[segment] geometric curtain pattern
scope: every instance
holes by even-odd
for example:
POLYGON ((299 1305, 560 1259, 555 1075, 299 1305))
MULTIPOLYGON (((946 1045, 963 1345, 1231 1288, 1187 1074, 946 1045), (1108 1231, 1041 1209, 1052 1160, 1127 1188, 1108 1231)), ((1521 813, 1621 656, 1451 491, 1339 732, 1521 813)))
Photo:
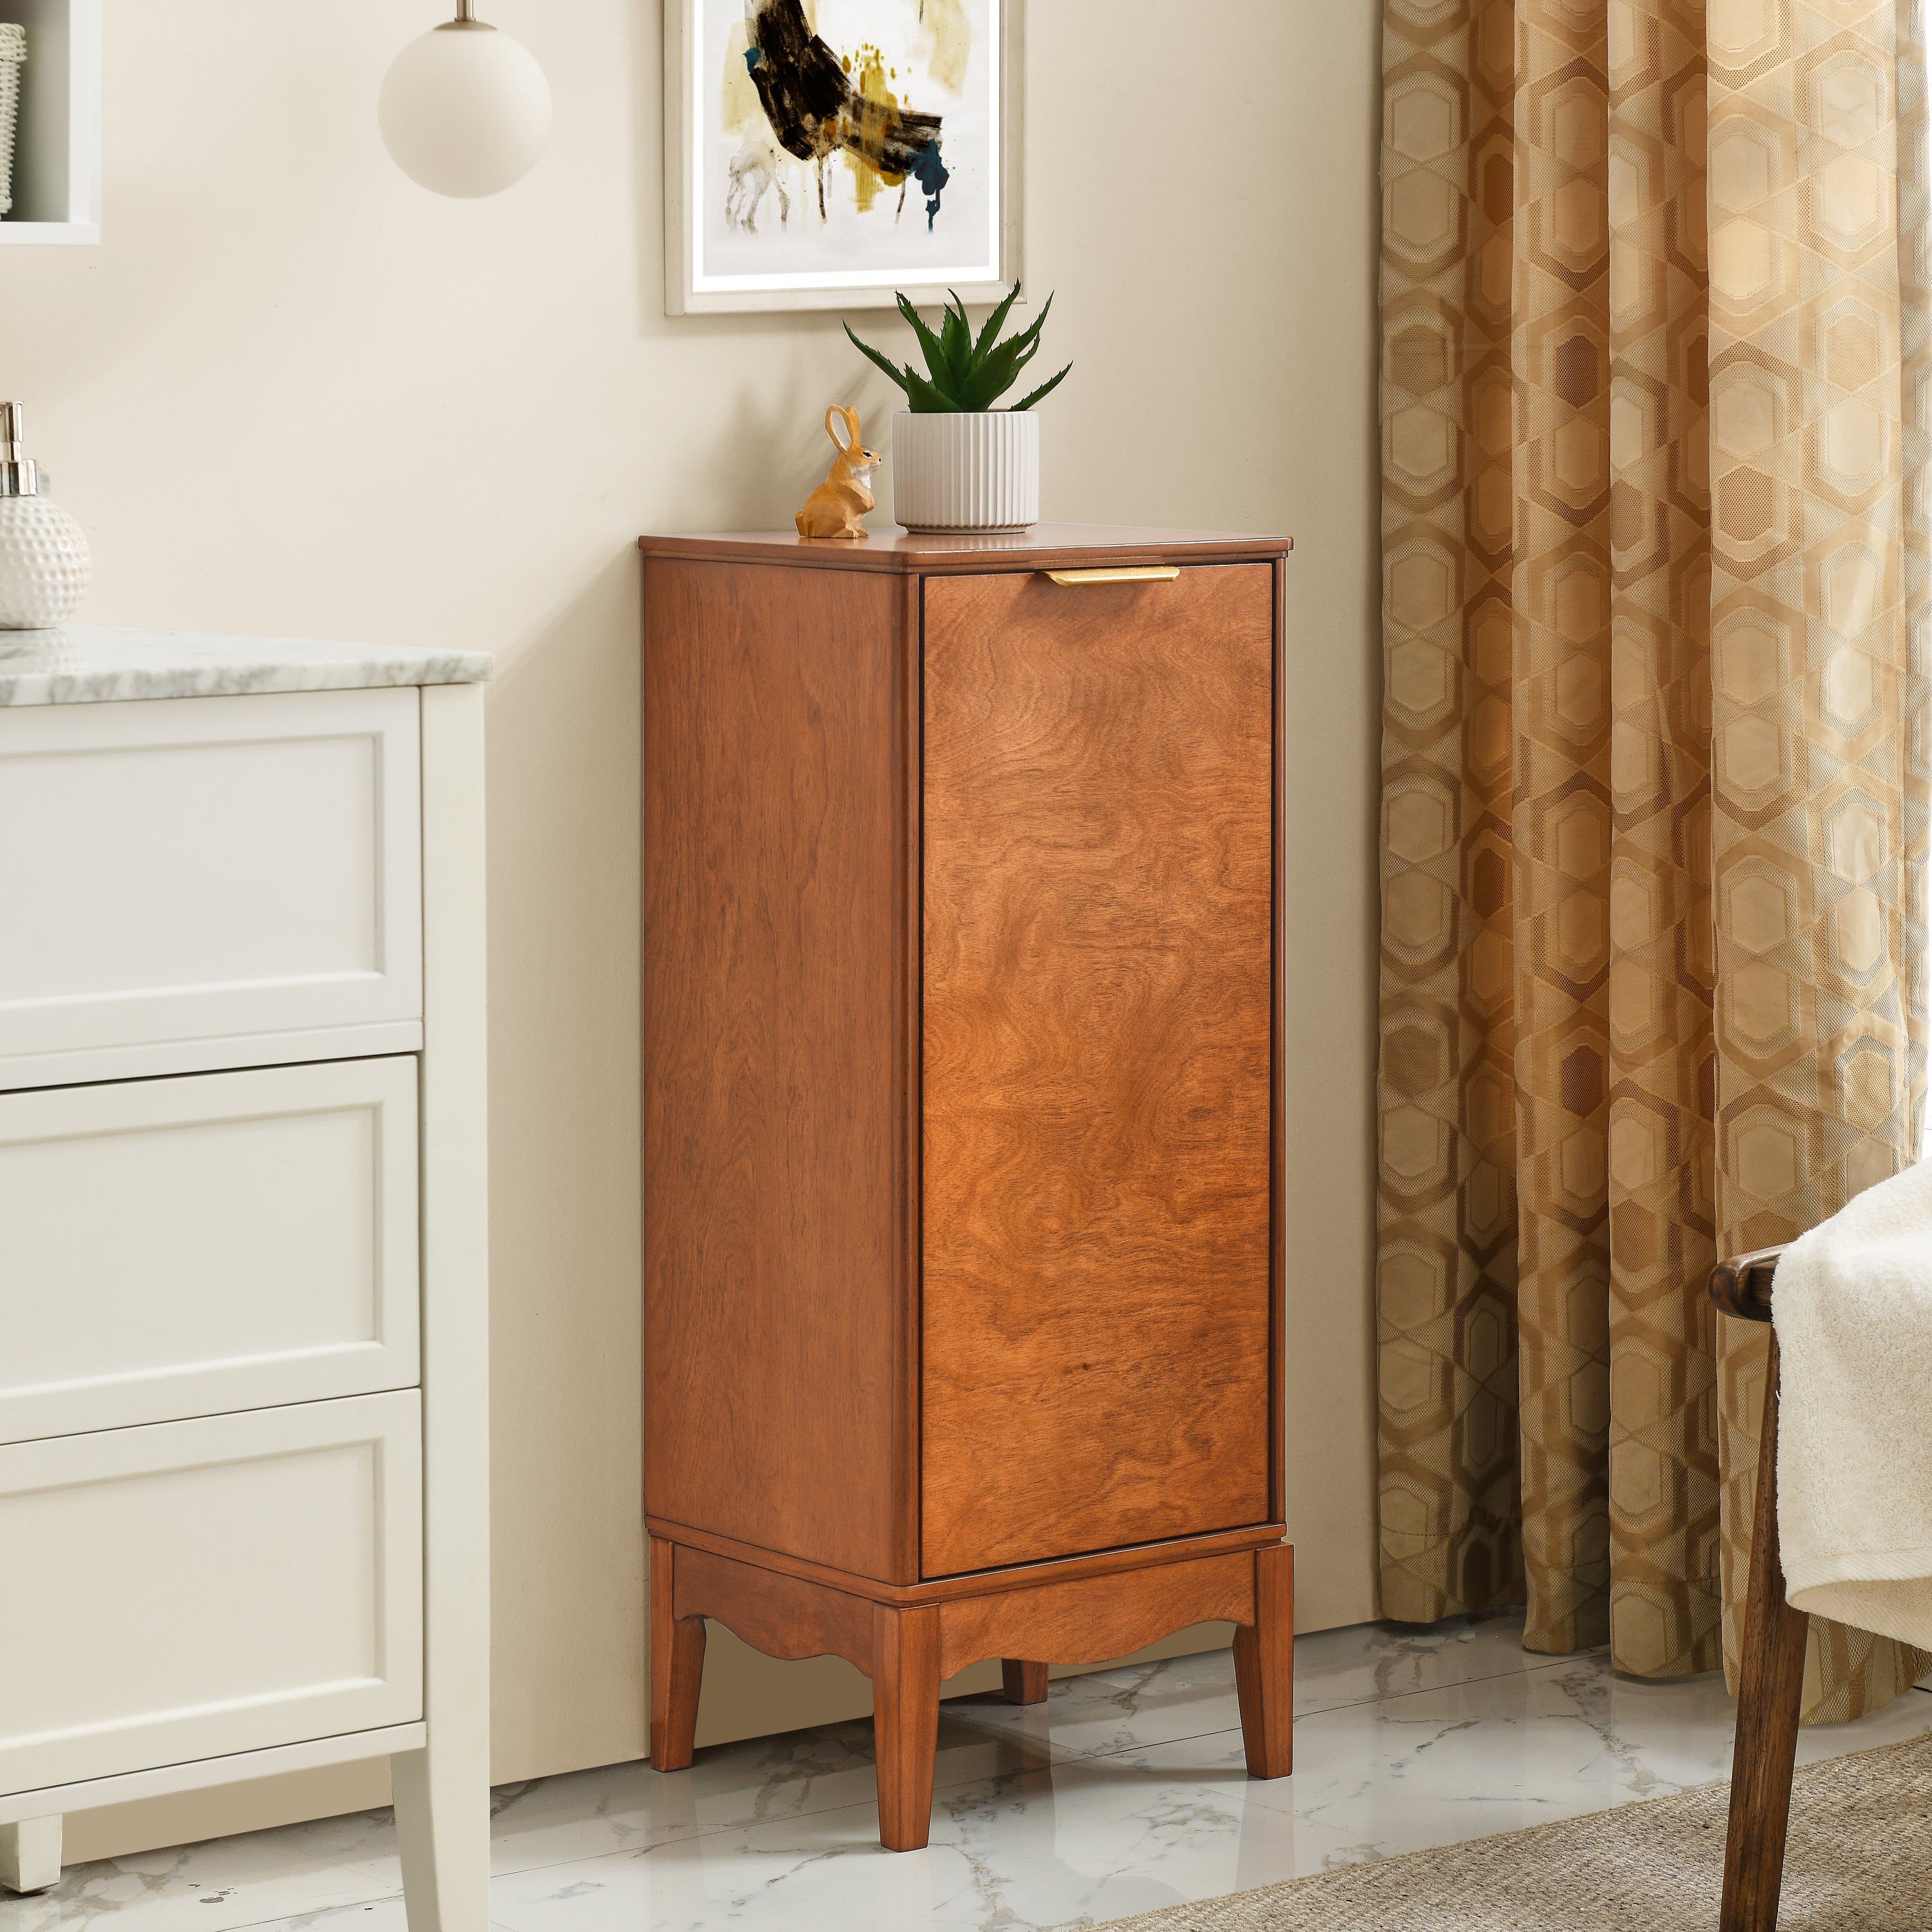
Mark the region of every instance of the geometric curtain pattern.
MULTIPOLYGON (((1740 1247, 1789 1240, 1911 1158, 1924 1072, 1926 808, 1926 382, 1924 52, 1914 8, 1886 0, 1712 0, 1710 87, 1714 882, 1718 907, 1717 1120, 1720 1214, 1740 1247)), ((1749 1521, 1764 1342, 1725 1335, 1721 1372, 1726 1514, 1749 1521)), ((1845 1683, 1826 1683, 1814 1646, 1813 1678, 1825 1718, 1850 1714, 1845 1683)), ((1881 1646, 1867 1667, 1912 1678, 1925 1666, 1881 1646)))
MULTIPOLYGON (((1385 671, 1379 1293, 1383 1609, 1408 1622, 1523 1601, 1531 1648, 1558 1652, 1608 1642, 1621 1668, 1660 1676, 1714 1668, 1724 1653, 1725 1586, 1741 1585, 1762 1364, 1718 1333, 1705 1287, 1716 1252, 1789 1238, 1906 1160, 1924 1087, 1926 689, 1924 200, 1912 7, 1878 0, 1385 0, 1382 405, 1385 671)), ((1909 1684, 1924 1660, 1835 1630, 1813 1647, 1810 1714, 1850 1716, 1909 1684)))

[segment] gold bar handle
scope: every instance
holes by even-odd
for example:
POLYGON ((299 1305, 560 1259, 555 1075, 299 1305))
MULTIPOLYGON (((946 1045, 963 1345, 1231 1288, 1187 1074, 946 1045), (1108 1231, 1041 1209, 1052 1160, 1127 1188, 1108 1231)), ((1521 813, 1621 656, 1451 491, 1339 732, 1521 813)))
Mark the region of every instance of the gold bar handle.
POLYGON ((1044 573, 1054 584, 1066 586, 1100 584, 1172 581, 1181 574, 1180 566, 1116 566, 1088 569, 1050 570, 1044 573))

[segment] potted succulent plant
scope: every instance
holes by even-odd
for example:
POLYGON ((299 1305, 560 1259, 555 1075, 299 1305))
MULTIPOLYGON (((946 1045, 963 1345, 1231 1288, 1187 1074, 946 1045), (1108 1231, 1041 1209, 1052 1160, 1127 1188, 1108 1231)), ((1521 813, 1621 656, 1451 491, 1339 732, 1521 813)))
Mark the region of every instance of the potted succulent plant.
POLYGON ((1039 423, 1031 409, 1070 374, 1070 364, 1015 404, 995 408, 1037 352, 1052 297, 1030 328, 1002 341, 998 334, 1021 291, 1017 282, 976 335, 956 293, 945 307, 938 332, 926 325, 904 294, 898 296, 898 308, 917 336, 928 368, 922 376, 909 364, 900 368, 845 328, 854 344, 905 392, 909 407, 894 414, 892 447, 894 514, 898 523, 915 531, 988 531, 1024 529, 1039 520, 1039 423))

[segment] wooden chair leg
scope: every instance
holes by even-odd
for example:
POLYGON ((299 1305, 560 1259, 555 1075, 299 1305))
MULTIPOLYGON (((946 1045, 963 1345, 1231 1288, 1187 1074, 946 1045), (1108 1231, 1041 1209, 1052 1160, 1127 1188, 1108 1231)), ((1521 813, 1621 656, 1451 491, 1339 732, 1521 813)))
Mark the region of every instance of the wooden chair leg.
POLYGON ((1256 1622, 1236 1628, 1233 1649, 1246 1766, 1251 1775, 1268 1780, 1287 1776, 1292 1772, 1293 1680, 1293 1546, 1282 1544, 1256 1552, 1256 1622))
POLYGON ((1787 1603, 1778 1530, 1777 1487, 1779 1363, 1774 1334, 1767 1364, 1766 1408, 1761 1435, 1726 1859, 1720 1932, 1774 1932, 1777 1924, 1810 1618, 1787 1603))
POLYGON ((1048 1696, 1049 1673, 1048 1664, 1014 1659, 1002 1659, 1003 1694, 1006 1702, 1017 1706, 1031 1706, 1044 1702, 1048 1696))
POLYGON ((650 1634, 650 1760, 659 1772, 687 1768, 693 1761, 695 1728, 706 1644, 706 1627, 703 1617, 677 1618, 674 1609, 676 1546, 654 1537, 649 1543, 650 1634))
POLYGON ((874 1722, 881 1844, 892 1852, 917 1850, 927 1846, 930 1829, 940 1686, 940 1613, 937 1606, 926 1605, 903 1610, 874 1606, 874 1722))

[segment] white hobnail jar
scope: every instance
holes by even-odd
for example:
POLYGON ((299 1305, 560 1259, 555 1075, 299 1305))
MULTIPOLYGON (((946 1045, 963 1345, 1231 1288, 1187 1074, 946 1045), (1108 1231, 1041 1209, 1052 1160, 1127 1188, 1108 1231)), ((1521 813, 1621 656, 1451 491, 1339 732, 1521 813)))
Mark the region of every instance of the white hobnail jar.
POLYGON ((74 518, 48 496, 0 496, 0 632, 56 628, 74 614, 89 584, 92 563, 85 533, 74 518))
POLYGON ((58 626, 72 615, 88 589, 92 560, 85 535, 77 521, 46 494, 46 478, 24 448, 23 405, 17 400, 0 401, 0 632, 46 629, 58 626))
POLYGON ((902 410, 894 414, 892 450, 893 514, 898 523, 910 530, 926 532, 991 532, 1024 530, 1039 520, 1039 418, 1030 410, 930 414, 902 410))

